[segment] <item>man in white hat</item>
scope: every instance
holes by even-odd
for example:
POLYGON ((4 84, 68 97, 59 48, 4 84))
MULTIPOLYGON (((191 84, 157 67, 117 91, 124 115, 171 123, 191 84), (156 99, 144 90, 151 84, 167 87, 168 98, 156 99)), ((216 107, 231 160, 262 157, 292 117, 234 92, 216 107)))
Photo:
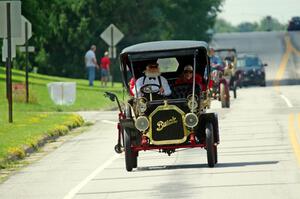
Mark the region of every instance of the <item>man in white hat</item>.
POLYGON ((101 86, 105 86, 106 88, 107 84, 108 80, 109 80, 110 72, 110 65, 111 63, 108 55, 109 55, 107 51, 105 51, 104 56, 101 60, 101 86))
POLYGON ((138 88, 133 88, 133 92, 135 96, 142 96, 141 88, 145 85, 151 85, 149 84, 158 85, 156 86, 152 86, 152 90, 155 90, 159 88, 158 94, 164 96, 168 96, 171 94, 171 90, 167 80, 162 76, 159 70, 158 63, 151 63, 146 66, 146 70, 144 71, 145 75, 145 76, 140 77, 136 82, 136 87, 138 88), (137 94, 136 92, 137 90, 137 94))

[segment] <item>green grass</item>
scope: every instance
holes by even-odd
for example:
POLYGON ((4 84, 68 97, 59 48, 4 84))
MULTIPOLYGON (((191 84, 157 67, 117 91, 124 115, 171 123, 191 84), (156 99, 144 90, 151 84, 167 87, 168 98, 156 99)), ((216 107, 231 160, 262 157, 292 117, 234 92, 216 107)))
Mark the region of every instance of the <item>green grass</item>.
MULTIPOLYGON (((63 78, 30 73, 29 76, 29 83, 30 103, 28 104, 24 103, 25 95, 24 90, 15 91, 13 97, 14 97, 13 108, 13 123, 8 123, 8 106, 6 97, 5 68, 0 67, 0 153, 0 168, 5 166, 1 165, 1 160, 4 160, 11 155, 20 156, 21 159, 24 155, 24 146, 36 146, 39 140, 46 136, 53 136, 65 134, 70 129, 83 124, 72 112, 87 110, 101 110, 116 107, 116 104, 104 97, 104 91, 110 91, 116 93, 121 101, 123 97, 122 87, 121 83, 115 83, 114 87, 100 88, 100 82, 96 81, 94 87, 89 87, 87 80, 63 78), (51 100, 49 96, 47 84, 51 82, 76 82, 76 100, 74 104, 69 106, 63 106, 55 105, 51 100)), ((25 72, 17 70, 13 70, 12 79, 13 83, 25 83, 25 72)))
POLYGON ((74 120, 74 116, 69 114, 59 113, 61 114, 53 113, 24 113, 18 113, 14 119, 14 123, 11 124, 6 122, 1 121, 0 140, 0 160, 2 160, 9 155, 20 155, 18 151, 26 147, 36 147, 39 140, 40 140, 45 136, 52 136, 65 134, 62 132, 58 132, 59 127, 60 129, 68 128, 67 122, 70 122, 74 120))
MULTIPOLYGON (((94 87, 89 87, 87 80, 52 77, 44 75, 29 73, 29 80, 30 84, 29 88, 29 92, 35 103, 30 104, 22 103, 14 103, 14 110, 17 111, 59 111, 76 111, 85 110, 106 109, 115 106, 115 104, 111 102, 106 98, 104 96, 104 91, 109 91, 114 92, 118 95, 120 99, 124 99, 121 83, 115 83, 114 87, 100 88, 100 81, 96 81, 94 87), (47 84, 51 82, 76 82, 77 87, 76 94, 76 100, 74 104, 70 106, 58 106, 53 103, 50 98, 48 92, 47 84)), ((0 111, 7 110, 7 102, 5 96, 5 71, 3 67, 0 67, 0 111)), ((13 70, 13 76, 12 74, 13 83, 25 83, 24 71, 13 70)))

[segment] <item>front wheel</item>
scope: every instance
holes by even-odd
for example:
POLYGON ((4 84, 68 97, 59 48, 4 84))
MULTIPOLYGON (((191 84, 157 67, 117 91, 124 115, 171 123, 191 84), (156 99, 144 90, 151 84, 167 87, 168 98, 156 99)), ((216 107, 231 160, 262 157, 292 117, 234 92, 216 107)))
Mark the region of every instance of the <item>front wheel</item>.
POLYGON ((214 161, 215 159, 215 164, 219 163, 218 162, 218 157, 217 146, 214 146, 214 159, 215 157, 214 161))
POLYGON ((212 168, 213 167, 214 167, 217 160, 217 154, 215 149, 217 148, 215 147, 214 142, 213 127, 211 123, 207 123, 206 125, 205 132, 206 138, 206 142, 207 158, 208 166, 212 168))
POLYGON ((126 170, 130 172, 132 169, 137 167, 137 152, 134 152, 131 147, 131 137, 130 130, 129 132, 128 130, 124 132, 124 142, 125 158, 125 162, 126 170))
POLYGON ((233 90, 234 98, 237 98, 237 83, 235 80, 233 83, 233 90))
POLYGON ((265 87, 266 86, 266 82, 264 81, 263 80, 260 84, 261 87, 265 87))

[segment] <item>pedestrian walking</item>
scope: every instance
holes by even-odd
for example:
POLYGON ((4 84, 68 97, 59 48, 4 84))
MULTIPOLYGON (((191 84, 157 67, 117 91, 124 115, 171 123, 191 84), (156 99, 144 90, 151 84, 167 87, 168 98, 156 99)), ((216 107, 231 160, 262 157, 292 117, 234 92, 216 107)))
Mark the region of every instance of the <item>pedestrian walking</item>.
POLYGON ((93 83, 95 79, 96 68, 100 68, 99 67, 97 63, 95 52, 96 50, 96 46, 94 45, 92 45, 90 49, 90 50, 87 51, 85 55, 85 64, 87 69, 89 84, 89 86, 93 86, 93 83))
POLYGON ((108 54, 107 50, 106 52, 105 50, 104 57, 102 57, 100 64, 101 62, 101 86, 105 86, 106 87, 107 85, 108 80, 109 82, 110 70, 110 64, 111 64, 108 54))

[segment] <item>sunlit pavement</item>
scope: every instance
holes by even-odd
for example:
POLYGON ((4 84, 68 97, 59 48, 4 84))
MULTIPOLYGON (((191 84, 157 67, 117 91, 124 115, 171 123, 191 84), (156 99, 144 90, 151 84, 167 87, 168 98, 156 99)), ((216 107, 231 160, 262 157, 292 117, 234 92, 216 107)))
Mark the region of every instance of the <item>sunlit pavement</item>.
MULTIPOLYGON (((212 111, 218 113, 220 130, 221 142, 218 148, 219 162, 215 168, 207 168, 206 151, 203 149, 195 149, 183 150, 169 156, 152 151, 140 152, 138 163, 138 169, 131 172, 126 172, 123 154, 116 155, 113 148, 116 143, 117 135, 116 123, 117 119, 117 112, 97 112, 81 113, 85 119, 96 123, 84 133, 65 142, 62 146, 39 161, 21 170, 0 186, 0 198, 44 199, 63 198, 89 199, 94 198, 168 198, 229 198, 265 198, 280 199, 285 198, 298 199, 300 194, 300 146, 300 103, 299 94, 300 86, 286 86, 274 87, 272 83, 265 87, 250 87, 239 89, 237 99, 231 99, 231 109, 222 109, 218 101, 212 101, 212 111)), ((297 54, 285 64, 283 72, 279 72, 283 56, 286 51, 283 34, 274 33, 276 38, 281 38, 271 43, 267 42, 258 34, 258 52, 270 60, 267 70, 268 80, 277 77, 280 84, 284 79, 296 78, 299 69, 297 54), (271 52, 272 48, 277 50, 271 52)), ((247 42, 244 46, 254 50, 254 43, 249 46, 247 42)), ((243 46, 244 40, 236 43, 243 46)), ((298 36, 292 35, 292 42, 298 36)), ((294 48, 299 44, 293 43, 294 48)), ((253 38, 248 40, 254 42, 253 38)))

